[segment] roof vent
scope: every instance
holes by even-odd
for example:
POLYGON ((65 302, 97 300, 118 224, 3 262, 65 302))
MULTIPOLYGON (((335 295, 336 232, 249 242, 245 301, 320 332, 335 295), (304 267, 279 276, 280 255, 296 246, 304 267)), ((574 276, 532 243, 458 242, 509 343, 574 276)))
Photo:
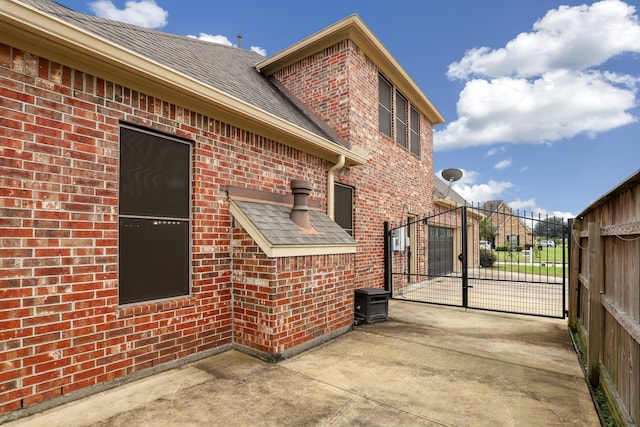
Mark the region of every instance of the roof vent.
POLYGON ((310 182, 303 180, 292 180, 290 184, 292 192, 294 196, 294 204, 289 217, 295 224, 304 230, 314 230, 310 223, 309 214, 307 203, 307 199, 312 190, 312 186, 310 182))

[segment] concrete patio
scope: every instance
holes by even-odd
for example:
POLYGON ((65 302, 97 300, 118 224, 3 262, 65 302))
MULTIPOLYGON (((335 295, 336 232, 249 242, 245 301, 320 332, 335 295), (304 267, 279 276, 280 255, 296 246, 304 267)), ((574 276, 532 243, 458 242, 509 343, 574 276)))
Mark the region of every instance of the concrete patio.
POLYGON ((600 426, 599 420, 572 345, 565 321, 458 309, 398 301, 389 301, 389 321, 362 325, 343 336, 277 364, 269 364, 235 351, 230 351, 8 423, 10 427, 29 426, 372 426, 600 426))

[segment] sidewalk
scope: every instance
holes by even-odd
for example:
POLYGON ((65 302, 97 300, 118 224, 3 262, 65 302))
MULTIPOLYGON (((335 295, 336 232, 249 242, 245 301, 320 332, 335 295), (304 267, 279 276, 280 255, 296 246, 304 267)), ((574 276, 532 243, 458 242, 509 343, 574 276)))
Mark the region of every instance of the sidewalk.
POLYGON ((277 364, 268 364, 235 351, 230 351, 25 418, 5 425, 11 427, 32 426, 355 426, 596 426, 600 424, 570 340, 565 321, 480 312, 397 301, 389 301, 390 321, 357 327, 348 334, 277 364))

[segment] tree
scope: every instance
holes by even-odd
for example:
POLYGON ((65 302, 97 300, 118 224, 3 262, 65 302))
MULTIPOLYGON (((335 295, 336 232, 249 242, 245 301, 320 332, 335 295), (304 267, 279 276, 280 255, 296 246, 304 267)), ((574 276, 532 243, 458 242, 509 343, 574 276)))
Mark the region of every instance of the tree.
POLYGON ((566 227, 565 219, 558 217, 554 216, 540 221, 535 225, 534 230, 536 236, 545 238, 550 239, 562 239, 564 235, 566 227))
POLYGON ((480 240, 485 240, 489 242, 493 242, 495 238, 496 231, 496 227, 492 225, 489 217, 485 217, 480 221, 479 226, 479 232, 480 240))

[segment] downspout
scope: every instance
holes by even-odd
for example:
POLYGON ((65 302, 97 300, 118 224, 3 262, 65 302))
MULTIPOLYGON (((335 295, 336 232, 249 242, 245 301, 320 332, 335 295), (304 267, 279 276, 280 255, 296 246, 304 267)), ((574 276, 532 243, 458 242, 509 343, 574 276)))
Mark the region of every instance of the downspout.
POLYGON ((328 177, 327 200, 327 214, 332 220, 335 219, 335 196, 334 194, 335 174, 338 170, 343 168, 345 164, 345 155, 340 155, 337 163, 331 167, 328 171, 328 177))

